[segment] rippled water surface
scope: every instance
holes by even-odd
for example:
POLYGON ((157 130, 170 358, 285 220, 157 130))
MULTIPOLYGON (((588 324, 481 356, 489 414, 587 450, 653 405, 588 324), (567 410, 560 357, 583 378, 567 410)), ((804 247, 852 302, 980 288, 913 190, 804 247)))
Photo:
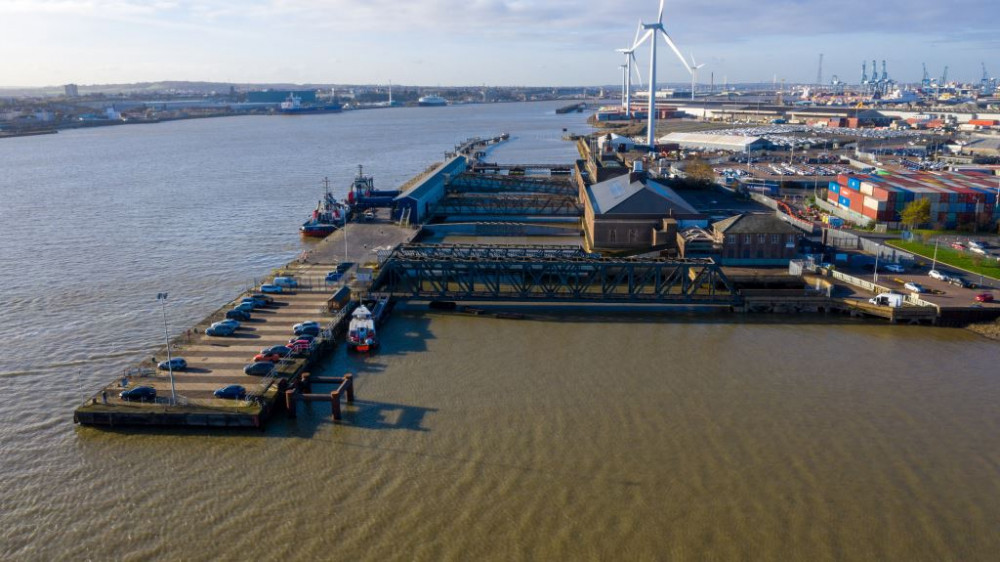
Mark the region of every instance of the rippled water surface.
POLYGON ((201 318, 250 281, 302 251, 295 229, 320 193, 323 175, 342 191, 361 162, 384 188, 400 185, 465 137, 510 130, 518 139, 494 153, 499 161, 571 160, 572 145, 560 141, 561 127, 583 130, 582 115, 553 115, 554 103, 359 112, 303 118, 233 118, 87 130, 0 142, 0 262, 6 275, 0 298, 0 479, 0 558, 15 560, 95 559, 664 560, 994 560, 1000 549, 1000 387, 997 344, 956 330, 790 319, 537 317, 517 320, 399 312, 385 327, 383 349, 374 357, 349 357, 338 351, 324 370, 357 373, 359 400, 335 426, 322 404, 313 404, 294 421, 280 417, 262 433, 111 431, 73 427, 71 410, 120 367, 154 350, 163 335, 155 293, 170 291, 169 317, 175 332, 201 318))

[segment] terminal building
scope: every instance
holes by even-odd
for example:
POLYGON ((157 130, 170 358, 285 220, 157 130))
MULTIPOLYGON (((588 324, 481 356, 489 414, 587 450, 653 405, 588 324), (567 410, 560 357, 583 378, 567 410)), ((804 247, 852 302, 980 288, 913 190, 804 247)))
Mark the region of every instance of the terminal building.
POLYGON ((839 175, 836 180, 829 183, 827 194, 828 202, 848 212, 881 222, 890 223, 901 221, 901 212, 909 203, 923 199, 929 199, 931 207, 931 222, 950 228, 968 224, 991 225, 997 220, 997 194, 1000 178, 976 172, 925 172, 919 173, 879 175, 839 175))

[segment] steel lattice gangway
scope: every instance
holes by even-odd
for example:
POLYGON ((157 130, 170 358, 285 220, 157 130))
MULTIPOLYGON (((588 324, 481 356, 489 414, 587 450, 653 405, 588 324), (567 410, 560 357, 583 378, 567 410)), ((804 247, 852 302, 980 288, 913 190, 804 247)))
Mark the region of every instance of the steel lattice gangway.
POLYGON ((701 305, 732 305, 738 302, 738 295, 718 265, 710 259, 665 260, 659 259, 601 258, 587 253, 578 247, 501 246, 449 245, 436 246, 404 245, 393 251, 384 261, 371 290, 389 293, 398 298, 421 298, 447 300, 506 300, 562 302, 600 302, 701 305))
POLYGON ((526 194, 491 194, 482 196, 460 195, 448 196, 441 200, 433 210, 433 215, 440 217, 471 216, 532 216, 577 217, 583 215, 583 207, 574 197, 554 195, 526 194))
POLYGON ((488 175, 468 173, 464 173, 449 179, 446 189, 450 193, 532 193, 558 195, 573 197, 577 195, 577 188, 565 178, 561 179, 505 176, 501 175, 488 175))

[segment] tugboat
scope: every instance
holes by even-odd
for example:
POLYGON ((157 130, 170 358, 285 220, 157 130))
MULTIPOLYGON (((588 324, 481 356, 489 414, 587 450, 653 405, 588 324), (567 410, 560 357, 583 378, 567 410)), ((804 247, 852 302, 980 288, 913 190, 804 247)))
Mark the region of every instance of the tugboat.
POLYGON ((336 113, 342 111, 342 106, 338 103, 332 103, 320 105, 302 105, 302 99, 289 92, 288 98, 279 105, 278 114, 287 115, 316 114, 321 113, 336 113))
POLYGON ((300 229, 302 236, 311 237, 325 237, 338 229, 346 222, 347 210, 344 204, 337 202, 329 190, 329 180, 324 177, 324 183, 326 190, 324 197, 313 211, 311 217, 303 223, 300 229))
POLYGON ((351 321, 350 321, 346 340, 349 350, 360 352, 368 352, 378 345, 375 323, 371 312, 366 306, 362 304, 353 312, 351 321))

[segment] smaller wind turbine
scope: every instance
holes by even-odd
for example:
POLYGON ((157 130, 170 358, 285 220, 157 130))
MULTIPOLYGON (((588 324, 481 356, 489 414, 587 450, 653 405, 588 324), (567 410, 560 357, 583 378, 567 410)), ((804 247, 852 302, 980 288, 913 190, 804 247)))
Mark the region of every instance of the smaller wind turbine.
POLYGON ((637 40, 643 28, 641 20, 640 21, 631 47, 626 49, 617 49, 616 51, 625 55, 626 59, 625 66, 626 66, 622 104, 628 118, 631 116, 631 102, 632 72, 634 69, 641 85, 641 75, 638 70, 638 64, 634 53, 637 46, 637 40), (636 66, 631 65, 635 62, 636 66))
POLYGON ((700 65, 696 63, 693 53, 691 55, 690 74, 691 72, 691 100, 693 101, 695 98, 695 91, 697 79, 698 70, 706 65, 704 63, 700 64, 700 65))

